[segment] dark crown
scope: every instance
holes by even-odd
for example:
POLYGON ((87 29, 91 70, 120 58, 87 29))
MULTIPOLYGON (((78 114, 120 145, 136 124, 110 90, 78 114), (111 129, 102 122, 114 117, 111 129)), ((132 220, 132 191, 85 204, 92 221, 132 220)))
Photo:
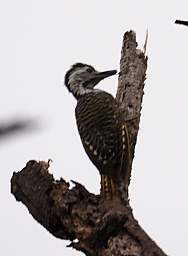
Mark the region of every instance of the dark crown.
POLYGON ((87 64, 81 63, 78 62, 78 63, 73 64, 70 69, 69 69, 65 75, 65 79, 64 82, 70 92, 69 83, 68 85, 70 75, 76 70, 76 69, 81 68, 87 67, 91 69, 91 71, 95 71, 95 70, 92 66, 87 64))

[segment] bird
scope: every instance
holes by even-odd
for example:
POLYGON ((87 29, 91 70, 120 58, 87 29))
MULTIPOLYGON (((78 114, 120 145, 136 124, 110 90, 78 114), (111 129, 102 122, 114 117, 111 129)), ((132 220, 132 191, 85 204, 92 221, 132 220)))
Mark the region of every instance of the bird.
POLYGON ((75 110, 75 114, 78 131, 84 148, 89 158, 99 171, 101 178, 101 195, 108 200, 118 196, 118 184, 124 178, 130 167, 130 154, 129 137, 126 123, 123 121, 119 105, 115 98, 109 93, 103 90, 95 88, 95 87, 101 80, 114 75, 118 72, 115 70, 111 70, 100 72, 90 65, 82 63, 74 63, 66 73, 64 83, 70 93, 74 96, 77 101, 77 104, 75 110))

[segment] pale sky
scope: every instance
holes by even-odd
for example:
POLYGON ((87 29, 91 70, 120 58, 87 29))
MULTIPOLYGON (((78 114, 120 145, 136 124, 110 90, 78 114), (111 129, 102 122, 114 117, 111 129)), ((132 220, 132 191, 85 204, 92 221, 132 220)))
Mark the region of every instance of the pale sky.
MULTIPOLYGON (((75 62, 85 62, 94 66, 99 70, 118 69, 123 35, 125 31, 132 29, 136 31, 139 46, 143 47, 147 27, 149 34, 147 53, 149 57, 147 75, 140 128, 133 168, 130 191, 131 201, 135 216, 141 225, 168 255, 178 256, 187 255, 188 223, 187 219, 188 213, 188 187, 187 183, 188 177, 187 169, 188 127, 188 76, 187 72, 188 58, 188 27, 173 24, 176 19, 188 19, 188 1, 174 1, 170 0, 162 1, 129 1, 121 0, 117 1, 60 0, 9 0, 0 2, 0 29, 1 33, 0 48, 0 79, 1 87, 0 102, 1 114, 0 121, 19 117, 36 118, 41 128, 33 133, 28 133, 0 142, 1 169, 0 176, 0 196, 1 200, 0 223, 1 230, 0 235, 0 255, 30 256, 37 255, 56 256, 60 255, 72 256, 84 255, 65 246, 69 243, 55 238, 33 219, 24 205, 17 202, 10 192, 10 181, 13 171, 20 171, 30 159, 42 160, 53 159, 50 170, 56 178, 64 177, 67 181, 72 179, 82 183, 93 193, 99 193, 100 182, 98 172, 88 159, 82 147, 75 123, 74 110, 76 102, 72 95, 68 93, 62 82, 66 70, 75 62)), ((117 77, 112 77, 101 83, 100 87, 114 94, 117 88, 117 77)))

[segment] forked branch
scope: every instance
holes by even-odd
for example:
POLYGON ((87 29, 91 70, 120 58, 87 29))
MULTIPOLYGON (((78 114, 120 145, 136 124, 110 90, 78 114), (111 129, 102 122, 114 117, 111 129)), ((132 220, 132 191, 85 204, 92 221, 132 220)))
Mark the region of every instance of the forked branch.
MULTIPOLYGON (((58 238, 70 240, 71 244, 69 246, 81 251, 88 256, 151 256, 164 256, 166 255, 145 232, 134 218, 131 207, 121 201, 105 201, 97 195, 88 192, 81 184, 74 182, 75 186, 70 190, 69 183, 62 179, 55 181, 52 175, 48 173, 49 162, 43 162, 29 161, 24 169, 19 172, 13 174, 11 181, 11 191, 17 200, 25 204, 32 216, 52 234, 58 238)), ((133 159, 139 125, 140 116, 144 85, 147 63, 147 59, 142 51, 137 49, 136 37, 135 32, 131 31, 124 34, 120 65, 120 69, 118 89, 116 98, 119 102, 124 116, 124 120, 128 125, 128 129, 130 137, 131 162, 133 159)), ((125 179, 127 188, 130 181, 131 171, 125 179)))

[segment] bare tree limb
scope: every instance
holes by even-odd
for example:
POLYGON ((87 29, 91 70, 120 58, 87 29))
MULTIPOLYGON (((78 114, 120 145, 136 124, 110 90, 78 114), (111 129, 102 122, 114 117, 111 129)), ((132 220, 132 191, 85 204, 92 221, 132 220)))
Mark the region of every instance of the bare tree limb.
POLYGON ((175 23, 176 24, 188 26, 188 21, 176 20, 175 23))
POLYGON ((17 201, 24 203, 33 217, 51 233, 56 237, 63 239, 67 239, 73 241, 70 246, 85 253, 88 256, 93 256, 97 255, 106 256, 116 256, 125 255, 129 256, 133 255, 138 256, 162 256, 166 255, 162 251, 149 237, 143 230, 133 216, 131 208, 114 201, 114 202, 109 201, 105 202, 100 199, 100 197, 90 193, 80 184, 75 182, 75 187, 69 190, 69 184, 65 180, 55 181, 52 175, 48 173, 49 162, 43 162, 29 161, 24 169, 18 173, 14 173, 11 182, 11 191, 14 195, 17 201), (74 241, 78 238, 78 242, 74 241))
MULTIPOLYGON (((141 50, 137 49, 136 34, 131 31, 124 34, 122 52, 121 51, 120 70, 118 88, 116 98, 120 105, 121 110, 123 114, 123 118, 125 123, 127 123, 130 142, 131 161, 133 161, 134 153, 139 127, 142 100, 144 92, 144 83, 146 74, 147 64, 147 58, 141 50)), ((128 194, 128 188, 130 181, 131 173, 126 173, 126 179, 121 185, 121 194, 125 201, 128 194), (125 193, 122 192, 125 191, 125 193)))
MULTIPOLYGON (((51 233, 58 238, 70 240, 71 244, 69 246, 81 251, 88 256, 119 256, 123 255, 130 256, 164 256, 166 255, 146 233, 141 227, 133 216, 132 211, 125 193, 125 201, 118 200, 110 201, 104 201, 100 196, 90 193, 81 184, 74 182, 75 186, 70 190, 69 183, 62 179, 55 181, 52 175, 48 173, 49 162, 37 162, 33 160, 28 162, 25 168, 18 173, 14 173, 11 182, 11 191, 17 200, 25 204, 33 217, 51 233)), ((133 160, 134 153, 139 126, 141 106, 143 94, 144 83, 147 64, 147 59, 142 51, 137 49, 136 37, 135 32, 131 31, 124 34, 120 65, 119 85, 116 98, 119 102, 124 117, 124 121, 128 123, 128 130, 130 135, 131 153, 131 160, 133 160)), ((126 181, 127 188, 130 181, 131 173, 128 173, 126 181)))

